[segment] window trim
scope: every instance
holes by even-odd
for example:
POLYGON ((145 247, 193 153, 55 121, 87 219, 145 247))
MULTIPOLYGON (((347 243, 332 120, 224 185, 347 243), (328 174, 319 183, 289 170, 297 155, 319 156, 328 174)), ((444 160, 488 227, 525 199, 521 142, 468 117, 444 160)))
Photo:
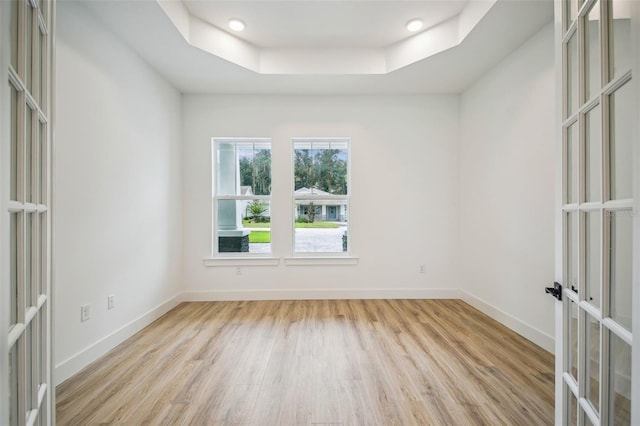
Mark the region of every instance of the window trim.
POLYGON ((353 243, 352 239, 347 239, 347 250, 343 252, 296 252, 295 246, 296 232, 295 224, 296 214, 296 201, 301 200, 334 200, 337 202, 346 201, 347 232, 349 231, 351 214, 351 169, 352 147, 352 137, 295 137, 291 139, 291 215, 290 220, 291 228, 291 251, 292 255, 284 258, 285 264, 289 266, 300 265, 330 265, 357 264, 358 258, 353 255, 353 243), (295 144, 304 142, 317 143, 346 143, 348 152, 347 161, 347 193, 343 195, 338 195, 334 194, 318 196, 310 195, 295 195, 295 144))
POLYGON ((268 202, 271 209, 272 195, 254 195, 250 196, 242 195, 217 195, 218 171, 217 167, 218 161, 218 146, 221 144, 234 144, 234 147, 241 143, 264 144, 268 144, 272 152, 273 144, 272 138, 268 137, 211 137, 211 157, 212 161, 211 166, 211 203, 212 208, 211 225, 211 236, 210 257, 204 259, 205 266, 246 266, 250 264, 263 265, 272 265, 274 260, 276 261, 275 265, 279 264, 279 260, 273 256, 273 239, 271 242, 271 249, 269 253, 219 252, 218 237, 218 200, 252 201, 257 200, 268 202), (250 258, 254 262, 246 263, 250 258))

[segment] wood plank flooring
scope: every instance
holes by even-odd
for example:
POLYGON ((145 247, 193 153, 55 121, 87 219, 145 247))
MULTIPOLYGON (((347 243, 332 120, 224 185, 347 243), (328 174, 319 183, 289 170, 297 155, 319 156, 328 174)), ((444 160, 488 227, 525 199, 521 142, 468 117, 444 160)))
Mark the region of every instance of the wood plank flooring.
POLYGON ((553 425, 554 409, 554 356, 459 300, 324 300, 320 301, 275 301, 183 303, 57 388, 57 425, 125 424, 130 425, 381 425, 553 425))

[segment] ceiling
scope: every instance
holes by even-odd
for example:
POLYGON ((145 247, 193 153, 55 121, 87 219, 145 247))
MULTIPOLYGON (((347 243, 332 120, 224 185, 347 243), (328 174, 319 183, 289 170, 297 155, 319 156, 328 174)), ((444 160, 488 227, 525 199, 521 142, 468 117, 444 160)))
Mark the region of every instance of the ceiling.
POLYGON ((200 0, 91 0, 82 2, 119 37, 183 93, 266 94, 385 94, 460 93, 553 19, 553 0, 445 0, 419 1, 348 0, 222 1, 200 0), (229 18, 241 18, 248 26, 239 36, 227 29, 226 24, 229 18), (406 21, 416 17, 422 18, 426 26, 414 36, 405 29, 406 21))

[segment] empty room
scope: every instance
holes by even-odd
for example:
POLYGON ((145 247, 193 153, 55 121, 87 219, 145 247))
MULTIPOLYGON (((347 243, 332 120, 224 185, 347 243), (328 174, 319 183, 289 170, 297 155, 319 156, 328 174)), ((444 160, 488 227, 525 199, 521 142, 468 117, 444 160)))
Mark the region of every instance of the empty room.
POLYGON ((635 0, 284 0, 4 0, 0 2, 0 335, 0 425, 447 425, 640 425, 640 312, 640 2, 635 0))

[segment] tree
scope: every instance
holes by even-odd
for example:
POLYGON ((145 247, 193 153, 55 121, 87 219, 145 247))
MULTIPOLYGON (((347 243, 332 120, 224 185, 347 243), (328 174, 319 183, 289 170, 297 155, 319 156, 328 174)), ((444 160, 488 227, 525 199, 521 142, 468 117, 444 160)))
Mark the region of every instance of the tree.
POLYGON ((254 222, 262 222, 261 218, 266 211, 267 209, 265 205, 261 202, 259 200, 255 200, 248 205, 248 210, 254 222))
POLYGON ((269 195, 271 190, 271 151, 267 149, 255 151, 253 156, 240 158, 239 162, 241 186, 250 186, 254 195, 269 195))

